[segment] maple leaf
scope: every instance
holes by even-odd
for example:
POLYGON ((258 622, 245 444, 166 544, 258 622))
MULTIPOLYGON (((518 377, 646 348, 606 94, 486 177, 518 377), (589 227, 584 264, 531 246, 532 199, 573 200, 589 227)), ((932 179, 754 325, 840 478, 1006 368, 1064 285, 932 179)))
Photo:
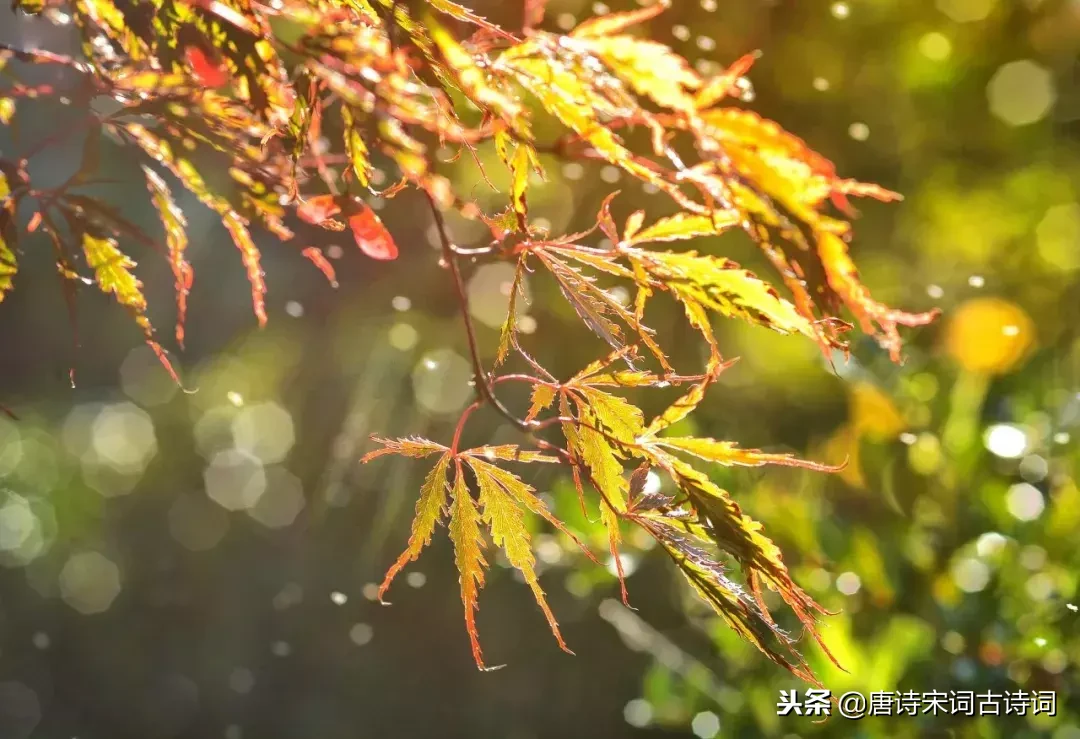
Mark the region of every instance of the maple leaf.
POLYGON ((315 225, 321 225, 341 212, 341 208, 334 195, 325 194, 312 197, 301 203, 297 206, 297 216, 306 222, 315 225))
POLYGON ((839 467, 797 459, 791 454, 766 453, 756 449, 741 449, 734 442, 705 438, 664 437, 656 439, 655 445, 687 453, 704 460, 727 466, 760 467, 766 464, 797 467, 818 471, 829 472, 839 471, 839 467))
POLYGON ((442 509, 445 503, 447 490, 447 473, 451 458, 448 452, 442 454, 428 475, 421 489, 421 494, 416 506, 416 516, 413 522, 408 546, 387 572, 378 592, 378 596, 381 602, 393 579, 408 563, 417 559, 423 548, 430 543, 436 525, 442 515, 442 509))
POLYGON ((902 341, 897 327, 901 325, 910 327, 926 325, 934 321, 941 313, 937 310, 915 314, 892 309, 872 299, 868 289, 860 282, 855 266, 849 255, 847 247, 839 237, 832 233, 822 232, 817 237, 818 250, 830 285, 842 298, 859 319, 865 333, 875 336, 882 347, 887 350, 893 361, 900 361, 902 341), (875 324, 881 328, 881 334, 877 332, 875 324))
POLYGON ((454 547, 456 564, 460 574, 461 598, 464 606, 466 626, 476 664, 482 670, 486 669, 484 662, 474 615, 478 608, 478 595, 485 582, 485 569, 487 565, 482 552, 483 542, 479 525, 480 515, 466 484, 462 464, 457 461, 453 486, 449 531, 454 547))
POLYGON ((681 213, 661 219, 652 225, 641 230, 627 228, 626 243, 632 245, 644 243, 686 240, 719 234, 731 227, 739 225, 740 217, 736 211, 719 211, 707 215, 688 213, 681 213))
POLYGON ((150 157, 164 165, 202 202, 220 215, 223 224, 240 252, 251 287, 253 308, 260 325, 266 324, 265 297, 266 288, 261 267, 260 253, 249 232, 245 218, 235 211, 228 201, 210 191, 202 177, 189 161, 176 155, 167 141, 154 135, 141 124, 129 123, 123 129, 150 157))
POLYGON ((525 419, 532 422, 542 411, 550 407, 555 400, 557 394, 555 388, 549 385, 541 384, 536 384, 532 392, 530 406, 525 419))
POLYGON ((644 165, 621 143, 613 132, 598 122, 598 112, 610 109, 609 104, 577 74, 559 59, 557 49, 541 35, 503 52, 496 63, 515 72, 518 82, 533 94, 548 112, 585 140, 605 159, 635 176, 658 185, 663 184, 654 171, 644 165))
POLYGON ((647 7, 630 11, 600 14, 593 18, 584 21, 574 28, 570 35, 575 38, 587 38, 608 36, 625 30, 630 27, 650 20, 658 15, 671 6, 671 0, 659 0, 647 7))
POLYGON ((646 507, 630 513, 630 518, 655 538, 701 598, 715 610, 735 632, 757 647, 774 662, 783 666, 797 676, 815 685, 820 684, 796 649, 794 640, 779 628, 755 598, 726 574, 715 553, 706 528, 691 518, 671 516, 646 507))
POLYGON ((0 169, 0 303, 2 303, 6 294, 13 288, 13 279, 19 269, 14 248, 17 231, 15 222, 16 208, 16 200, 12 193, 7 174, 0 169))
POLYGON ((314 264, 323 274, 332 287, 337 288, 338 284, 334 267, 317 247, 306 247, 301 251, 302 255, 314 264))
POLYGON ((183 213, 174 201, 170 190, 162 177, 144 164, 143 169, 154 206, 164 227, 168 252, 169 263, 174 275, 177 306, 176 339, 180 346, 184 346, 184 326, 188 295, 192 285, 194 273, 190 263, 186 260, 185 253, 188 244, 187 223, 183 213))
MULTIPOLYGON (((495 114, 519 136, 523 138, 529 138, 529 128, 523 116, 524 110, 519 102, 493 84, 486 71, 479 66, 476 58, 462 47, 444 27, 429 16, 426 23, 428 31, 460 89, 483 110, 488 110, 495 114)), ((486 66, 491 66, 487 60, 482 60, 486 66)))
POLYGON ((137 265, 119 250, 114 240, 95 236, 85 231, 82 236, 82 247, 87 264, 94 273, 94 281, 103 293, 110 294, 134 316, 136 322, 145 334, 146 342, 175 381, 179 384, 179 380, 162 348, 153 338, 153 329, 149 320, 145 315, 147 303, 142 291, 142 284, 131 271, 137 265))
POLYGON ((199 84, 207 88, 215 88, 224 86, 230 82, 230 76, 227 68, 223 61, 213 58, 212 54, 196 46, 189 46, 185 51, 184 55, 192 75, 199 84))
POLYGON ((490 528, 492 539, 496 546, 502 547, 510 564, 521 572, 541 608, 560 647, 568 653, 572 653, 566 645, 539 583, 535 570, 535 562, 520 503, 530 504, 531 508, 542 508, 543 504, 535 497, 533 489, 516 476, 473 457, 466 459, 476 476, 479 489, 479 502, 483 510, 483 520, 490 528))
POLYGON ((345 149, 349 159, 351 170, 362 186, 367 187, 370 181, 369 172, 371 166, 368 146, 363 137, 352 110, 348 106, 343 104, 340 110, 343 125, 345 149))
POLYGON ((501 329, 496 361, 496 366, 503 363, 508 356, 511 345, 515 342, 518 320, 518 300, 522 298, 522 285, 525 271, 527 267, 527 254, 523 253, 519 258, 510 290, 507 314, 501 329))
POLYGON ((701 86, 702 81, 687 61, 663 44, 626 35, 580 38, 576 43, 586 50, 597 55, 616 75, 630 84, 638 94, 648 97, 662 107, 685 111, 694 110, 695 102, 692 92, 701 86))
POLYGON ((368 206, 362 205, 359 211, 348 217, 348 223, 357 244, 362 251, 371 258, 384 261, 397 259, 398 249, 391 235, 376 213, 368 206))

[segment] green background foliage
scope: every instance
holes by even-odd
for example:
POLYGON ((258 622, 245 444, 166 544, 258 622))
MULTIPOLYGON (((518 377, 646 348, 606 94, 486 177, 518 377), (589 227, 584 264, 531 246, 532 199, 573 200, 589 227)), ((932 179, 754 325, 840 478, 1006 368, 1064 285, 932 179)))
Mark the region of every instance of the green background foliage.
MULTIPOLYGON (((397 553, 425 470, 404 459, 358 467, 369 433, 446 438, 471 394, 466 345, 421 198, 398 197, 378 210, 402 249, 396 263, 373 263, 343 248, 336 292, 292 250, 264 248, 269 326, 255 330, 244 274, 213 218, 183 194, 197 279, 187 320, 188 350, 175 362, 195 394, 181 393, 159 366, 127 315, 96 293, 79 297, 81 350, 72 355, 66 311, 45 249, 26 249, 17 286, 0 309, 0 402, 20 414, 18 424, 0 417, 0 555, 0 707, 37 705, 38 722, 8 710, 3 737, 151 737, 560 736, 1025 736, 1080 737, 1078 581, 1080 390, 1080 189, 1078 159, 1080 8, 1075 2, 983 0, 716 3, 679 2, 649 29, 692 60, 724 64, 755 48, 765 52, 753 71, 755 110, 786 125, 851 176, 905 193, 900 205, 863 204, 853 250, 865 283, 887 304, 945 311, 936 325, 907 333, 906 364, 896 368, 872 341, 856 342, 851 362, 830 368, 812 343, 727 321, 718 326, 725 356, 739 356, 684 431, 849 466, 837 476, 785 468, 715 473, 780 545, 796 580, 831 611, 822 632, 847 674, 806 643, 810 663, 831 690, 1055 690, 1057 717, 813 719, 775 716, 779 690, 802 687, 718 622, 643 538, 628 537, 625 552, 632 612, 619 604, 616 578, 543 529, 537 532, 542 581, 575 659, 548 640, 542 615, 506 567, 493 571, 479 620, 489 658, 508 667, 478 675, 462 633, 452 551, 442 540, 404 573, 386 609, 373 601, 373 587, 397 553)), ((649 202, 649 194, 608 167, 546 163, 550 181, 530 189, 530 209, 559 233, 589 226, 605 194, 620 187, 626 212, 649 202)), ((552 285, 530 282, 532 342, 556 348, 549 369, 567 377, 596 355, 552 285)), ((500 265, 472 272, 469 286, 485 354, 494 356, 511 267, 500 265)), ((573 528, 590 531, 564 472, 544 470, 531 480, 573 528)), ((55 49, 63 35, 49 25, 0 13, 0 41, 55 49)), ((33 140, 64 120, 64 105, 49 101, 22 114, 14 135, 33 140)), ((483 409, 464 443, 519 443, 517 432, 483 409)), ((48 151, 34 175, 59 183, 78 165, 79 145, 48 151)), ((699 349, 672 309, 650 323, 685 355, 699 349)), ((751 243, 732 233, 708 247, 766 273, 751 243)), ((165 263, 139 258, 147 295, 168 296, 173 278, 165 263)), ((484 204, 489 192, 464 158, 453 169, 459 189, 484 204)), ((593 12, 585 3, 551 1, 548 18, 557 25, 593 12)), ((461 247, 485 243, 476 224, 452 217, 450 226, 461 247)), ((146 190, 139 181, 102 190, 120 204, 146 190)), ((101 153, 106 170, 129 171, 132 162, 112 147, 101 153)), ((159 328, 173 321, 169 299, 158 299, 148 313, 159 328)), ((494 2, 474 5, 492 20, 513 23, 509 10, 494 2)), ((151 225, 150 209, 130 216, 151 225)))

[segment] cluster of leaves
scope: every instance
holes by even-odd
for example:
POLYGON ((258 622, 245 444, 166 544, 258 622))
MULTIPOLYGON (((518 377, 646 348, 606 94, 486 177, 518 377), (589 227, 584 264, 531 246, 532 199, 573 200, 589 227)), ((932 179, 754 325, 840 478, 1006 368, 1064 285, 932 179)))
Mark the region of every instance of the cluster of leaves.
MULTIPOLYGON (((585 506, 585 487, 595 490, 616 564, 622 524, 639 526, 655 538, 696 590, 741 635, 796 675, 814 681, 792 635, 780 628, 765 605, 764 590, 776 591, 814 639, 820 607, 793 581, 777 547, 700 464, 821 466, 716 440, 670 436, 669 429, 695 409, 726 366, 711 328, 714 313, 815 340, 826 352, 844 348, 844 306, 895 360, 901 355, 898 327, 926 324, 935 314, 907 314, 876 302, 861 283, 849 255, 850 223, 827 212, 852 213, 847 197, 899 198, 888 190, 838 177, 832 165, 774 122, 728 104, 739 99, 755 57, 747 54, 716 76, 703 77, 671 49, 637 32, 669 3, 591 18, 564 36, 543 30, 544 1, 525 0, 522 31, 511 33, 449 0, 408 3, 389 0, 77 0, 66 2, 15 0, 21 10, 72 19, 82 38, 83 60, 36 50, 3 49, 0 61, 62 66, 76 83, 73 100, 113 99, 113 113, 90 112, 83 166, 59 188, 35 190, 27 173, 27 158, 0 161, 0 299, 13 288, 17 270, 16 209, 23 200, 37 200, 36 213, 24 230, 49 235, 64 285, 95 284, 131 311, 165 365, 169 361, 145 316, 146 302, 122 240, 160 248, 175 273, 178 306, 177 343, 182 344, 185 300, 195 274, 185 257, 185 217, 172 198, 166 172, 220 217, 246 265, 258 321, 265 322, 264 283, 253 227, 293 244, 313 240, 318 228, 351 231, 360 249, 377 260, 397 257, 397 246, 360 193, 392 197, 406 188, 420 190, 429 201, 464 319, 476 375, 477 401, 463 413, 450 447, 420 439, 387 440, 365 460, 388 454, 438 458, 423 486, 409 543, 383 584, 420 553, 445 515, 455 548, 468 631, 477 665, 484 666, 474 618, 486 565, 482 527, 526 578, 562 647, 566 648, 538 582, 524 518, 526 509, 562 529, 532 487, 497 463, 555 463, 569 467, 585 506), (542 173, 541 154, 613 165, 672 200, 679 212, 647 224, 647 214, 635 211, 619 228, 606 200, 597 218, 603 247, 583 244, 593 231, 554 237, 529 217, 529 179, 542 173), (609 347, 606 355, 565 381, 554 377, 522 347, 517 331, 520 281, 537 268, 554 281, 585 326, 609 347), (95 181, 96 145, 103 132, 145 154, 144 177, 164 230, 164 245, 103 203, 77 191, 95 181), (517 274, 494 367, 483 366, 469 317, 460 261, 465 256, 517 261, 517 274), (462 198, 436 169, 441 148, 472 156, 482 171, 480 147, 491 147, 511 174, 506 209, 489 214, 462 198), (662 293, 676 300, 708 349, 708 361, 698 374, 678 374, 645 318, 650 301, 662 293), (723 256, 653 246, 719 235, 732 229, 748 233, 776 269, 789 296, 723 256), (507 445, 459 450, 461 431, 472 412, 486 403, 533 437, 538 452, 507 445), (491 246, 466 251, 455 246, 441 214, 452 209, 491 228, 491 246), (683 395, 649 422, 618 390, 683 387, 683 395), (495 389, 509 380, 531 385, 533 402, 523 417, 504 406, 495 389), (541 141, 533 132, 540 117, 565 131, 555 141, 541 141), (645 491, 651 470, 665 474, 674 494, 645 491), (394 173, 395 185, 373 191, 375 167, 394 173), (628 305, 608 283, 620 282, 637 291, 628 305), (510 360, 523 364, 525 373, 499 373, 510 360)), ((9 123, 22 99, 53 91, 16 84, 2 98, 3 121, 9 123)), ((333 280, 333 269, 315 245, 300 250, 333 280)))

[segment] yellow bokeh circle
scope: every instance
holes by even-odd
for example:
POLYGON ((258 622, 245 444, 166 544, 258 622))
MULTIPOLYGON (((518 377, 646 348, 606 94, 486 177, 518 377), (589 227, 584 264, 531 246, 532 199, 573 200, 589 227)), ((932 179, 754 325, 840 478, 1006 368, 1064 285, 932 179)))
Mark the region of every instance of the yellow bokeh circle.
POLYGON ((1011 302, 997 298, 979 298, 966 301, 951 316, 944 336, 945 350, 961 367, 970 372, 993 374, 1002 374, 1011 370, 1027 356, 1035 341, 1035 328, 1031 319, 1023 309, 1011 302))

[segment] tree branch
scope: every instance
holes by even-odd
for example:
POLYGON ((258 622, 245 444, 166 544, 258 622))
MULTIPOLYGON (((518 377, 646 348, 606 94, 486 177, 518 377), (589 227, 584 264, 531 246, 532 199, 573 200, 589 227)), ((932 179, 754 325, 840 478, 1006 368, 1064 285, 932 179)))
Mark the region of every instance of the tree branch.
POLYGON ((440 239, 444 259, 451 273, 460 310, 465 328, 471 361, 473 368, 478 404, 488 403, 502 416, 522 431, 532 431, 534 424, 517 417, 496 397, 490 378, 484 369, 480 354, 474 326, 469 311, 467 292, 457 259, 458 255, 450 239, 446 224, 442 214, 430 193, 424 190, 440 239))

